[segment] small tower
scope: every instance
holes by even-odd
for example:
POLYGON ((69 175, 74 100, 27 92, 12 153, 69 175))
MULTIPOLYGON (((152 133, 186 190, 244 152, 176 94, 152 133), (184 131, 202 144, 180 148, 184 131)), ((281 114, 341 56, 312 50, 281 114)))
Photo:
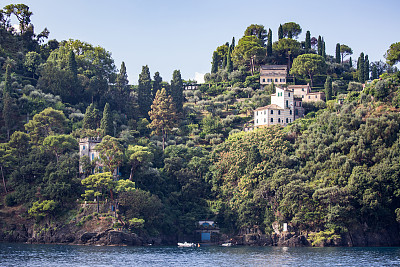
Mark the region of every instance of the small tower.
MULTIPOLYGON (((79 148, 80 154, 79 152, 80 158, 87 155, 89 158, 91 162, 99 157, 99 152, 95 150, 95 146, 102 141, 102 138, 98 137, 88 137, 86 138, 81 138, 79 142, 79 148)), ((82 173, 82 168, 81 163, 79 167, 79 172, 82 173)))

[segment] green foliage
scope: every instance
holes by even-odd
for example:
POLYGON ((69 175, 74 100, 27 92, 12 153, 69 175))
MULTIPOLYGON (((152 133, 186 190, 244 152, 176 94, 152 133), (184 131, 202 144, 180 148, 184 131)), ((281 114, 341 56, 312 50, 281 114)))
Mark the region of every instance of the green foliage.
POLYGON ((87 190, 85 190, 85 194, 81 195, 86 198, 91 198, 89 197, 93 196, 97 198, 105 194, 109 191, 113 190, 115 186, 115 182, 113 181, 111 172, 107 172, 103 173, 99 173, 91 175, 81 181, 82 185, 86 186, 87 190))
POLYGON ((310 31, 307 31, 306 34, 305 44, 305 48, 307 51, 311 49, 311 38, 310 31))
POLYGON ((107 102, 104 108, 103 115, 103 116, 100 122, 100 127, 103 131, 103 134, 113 136, 114 130, 112 118, 111 113, 110 106, 107 102))
POLYGON ((61 155, 66 153, 67 152, 75 150, 78 146, 78 143, 75 138, 74 139, 71 135, 67 135, 63 134, 65 135, 51 135, 46 137, 43 141, 43 146, 48 149, 53 153, 55 154, 57 161, 58 162, 61 155))
POLYGON ((332 78, 329 76, 328 76, 325 83, 324 88, 325 86, 325 91, 326 101, 327 101, 331 100, 333 95, 332 84, 332 78))
POLYGON ((171 85, 170 94, 172 97, 176 110, 179 114, 183 112, 183 82, 181 76, 180 70, 174 70, 173 75, 173 77, 171 81, 171 85))
POLYGON ((251 24, 251 25, 247 27, 244 33, 244 36, 255 36, 259 38, 262 42, 263 43, 265 43, 265 39, 267 38, 267 32, 264 26, 263 25, 251 24))
POLYGON ((124 158, 124 151, 122 146, 117 138, 106 135, 98 145, 96 145, 96 149, 99 153, 100 159, 104 166, 106 171, 111 172, 115 175, 119 174, 114 172, 118 170, 118 169, 122 163, 124 158))
POLYGON ((387 51, 385 55, 386 60, 389 65, 393 65, 400 61, 400 42, 396 42, 398 43, 393 43, 387 51))
POLYGON ((289 22, 282 25, 282 27, 283 37, 287 37, 290 38, 294 37, 297 38, 297 36, 301 34, 302 30, 302 29, 299 24, 298 24, 294 22, 289 22), (288 37, 291 35, 293 37, 288 37))
POLYGON ((51 200, 46 200, 42 201, 37 201, 33 203, 32 207, 28 210, 28 214, 33 217, 36 217, 37 220, 39 220, 45 217, 46 216, 50 215, 54 212, 57 207, 57 203, 55 201, 51 200))
POLYGON ((142 67, 142 71, 139 76, 138 87, 138 98, 139 110, 142 116, 148 118, 149 114, 147 113, 149 112, 151 108, 151 104, 153 100, 152 94, 151 92, 152 88, 151 83, 150 72, 148 67, 147 65, 142 67))
POLYGON ((339 43, 337 43, 336 46, 336 55, 335 57, 336 63, 340 64, 341 62, 341 56, 340 51, 341 53, 340 49, 341 47, 339 43))
POLYGON ((313 54, 305 54, 298 56, 293 62, 292 68, 290 71, 291 74, 303 75, 307 75, 310 77, 311 81, 311 88, 313 85, 313 79, 314 75, 318 74, 325 70, 326 66, 324 58, 322 56, 313 54))

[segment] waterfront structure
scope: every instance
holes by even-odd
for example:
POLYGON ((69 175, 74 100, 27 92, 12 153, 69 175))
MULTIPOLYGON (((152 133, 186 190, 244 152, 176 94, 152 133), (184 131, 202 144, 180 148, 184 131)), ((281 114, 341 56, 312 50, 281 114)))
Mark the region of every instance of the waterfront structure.
POLYGON ((203 221, 198 221, 197 226, 197 228, 195 232, 196 236, 196 242, 211 243, 209 242, 214 243, 219 241, 219 234, 220 230, 218 226, 216 225, 214 221, 208 220, 201 220, 203 221))

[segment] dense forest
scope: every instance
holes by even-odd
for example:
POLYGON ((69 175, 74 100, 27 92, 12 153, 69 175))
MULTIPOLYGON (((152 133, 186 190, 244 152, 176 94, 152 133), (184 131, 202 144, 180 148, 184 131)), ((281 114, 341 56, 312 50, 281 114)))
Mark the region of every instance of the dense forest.
MULTIPOLYGON (((113 215, 114 227, 149 235, 190 235, 196 228, 195 222, 204 219, 216 220, 223 233, 234 234, 244 228, 256 228, 271 234, 273 222, 287 222, 293 231, 315 233, 309 237, 315 242, 334 237, 349 230, 353 224, 362 224, 371 229, 380 229, 400 222, 400 138, 399 133, 400 73, 394 65, 400 61, 400 43, 391 44, 385 55, 386 61, 370 62, 366 53, 361 53, 356 61, 351 58, 353 51, 348 45, 337 43, 335 56, 326 54, 324 37, 320 35, 313 37, 308 30, 304 41, 297 40, 302 31, 299 24, 292 22, 281 24, 276 33, 277 41, 272 42, 273 32, 262 25, 249 25, 236 45, 235 39, 220 46, 212 53, 210 73, 205 74, 205 84, 181 78, 180 70, 175 70, 171 82, 164 81, 158 71, 151 75, 149 66, 143 66, 135 86, 129 83, 124 61, 118 70, 109 50, 80 40, 52 40, 48 29, 37 34, 31 21, 32 13, 27 5, 6 5, 0 12, 0 118, 0 167, 2 178, 0 209, 19 207, 25 210, 25 216, 39 224, 43 221, 70 221, 78 216, 78 205, 85 201, 108 202, 116 203, 118 208, 113 215), (275 126, 244 133, 243 126, 252 122, 254 109, 268 105, 275 86, 260 87, 259 67, 263 64, 288 64, 294 84, 310 83, 315 91, 325 90, 326 102, 305 103, 306 116, 285 127, 275 126), (95 161, 79 156, 79 139, 88 137, 103 138, 97 147, 101 157, 95 161), (11 19, 18 19, 18 27, 12 26, 11 19), (185 90, 190 85, 196 89, 185 90)), ((82 225, 94 215, 80 220, 77 225, 82 225)))

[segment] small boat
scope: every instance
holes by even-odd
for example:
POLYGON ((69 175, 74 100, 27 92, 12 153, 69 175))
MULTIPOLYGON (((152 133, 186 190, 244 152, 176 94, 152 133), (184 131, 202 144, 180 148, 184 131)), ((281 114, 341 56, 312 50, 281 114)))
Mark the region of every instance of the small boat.
POLYGON ((178 243, 178 247, 195 247, 198 246, 194 243, 191 243, 185 242, 183 243, 178 243))
POLYGON ((224 247, 228 247, 232 246, 232 243, 228 242, 229 243, 224 243, 220 245, 224 247))

